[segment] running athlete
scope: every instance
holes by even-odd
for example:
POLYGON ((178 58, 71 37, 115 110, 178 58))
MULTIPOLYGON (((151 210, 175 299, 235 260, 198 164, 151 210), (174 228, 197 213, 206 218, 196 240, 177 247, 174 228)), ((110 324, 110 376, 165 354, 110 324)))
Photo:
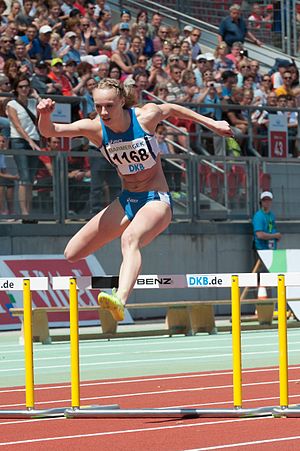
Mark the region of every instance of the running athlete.
POLYGON ((162 170, 158 145, 154 136, 157 124, 171 116, 191 120, 204 125, 221 136, 228 137, 233 136, 228 122, 218 121, 203 116, 182 106, 170 103, 159 105, 149 103, 140 108, 133 108, 134 100, 134 91, 127 91, 117 80, 103 79, 93 91, 93 96, 97 115, 96 119, 83 119, 70 124, 52 123, 50 117, 55 108, 55 102, 50 99, 42 99, 37 107, 39 114, 39 130, 44 137, 72 137, 83 136, 91 141, 111 164, 115 166, 121 179, 123 190, 118 198, 97 214, 70 240, 65 250, 65 256, 68 261, 73 262, 86 257, 116 238, 121 237, 121 248, 123 260, 120 268, 118 289, 113 289, 111 294, 100 292, 98 299, 100 306, 110 311, 115 320, 120 321, 124 319, 124 306, 132 290, 141 269, 141 256, 140 249, 147 245, 169 225, 172 217, 172 201, 167 183, 162 170))

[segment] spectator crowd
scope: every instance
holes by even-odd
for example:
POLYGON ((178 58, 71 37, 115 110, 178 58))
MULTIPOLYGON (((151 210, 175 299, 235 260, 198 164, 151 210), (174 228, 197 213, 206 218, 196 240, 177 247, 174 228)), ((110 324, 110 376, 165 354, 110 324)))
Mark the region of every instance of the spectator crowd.
MULTIPOLYGON (((249 155, 248 129, 250 124, 253 129, 253 145, 258 154, 267 156, 268 107, 283 108, 277 113, 287 115, 290 155, 297 158, 298 152, 296 138, 298 123, 297 112, 291 113, 286 110, 297 106, 300 94, 299 75, 296 65, 287 59, 274 62, 274 69, 268 73, 261 71, 259 62, 249 58, 243 42, 248 39, 258 46, 263 45, 255 36, 255 31, 262 26, 268 26, 272 19, 272 10, 261 11, 259 4, 254 4, 251 16, 245 21, 241 16, 240 6, 235 4, 230 7, 228 16, 220 24, 217 47, 211 52, 203 51, 201 41, 201 29, 188 25, 181 30, 174 26, 169 26, 158 11, 150 16, 146 10, 140 10, 134 19, 128 9, 122 9, 116 22, 108 4, 102 0, 13 0, 9 1, 0 0, 0 130, 4 141, 0 148, 10 145, 15 149, 52 150, 53 142, 44 143, 39 136, 36 126, 36 106, 40 96, 55 95, 74 97, 71 108, 71 121, 84 117, 95 118, 95 113, 92 92, 99 81, 106 77, 115 78, 134 88, 137 104, 147 101, 158 101, 188 103, 202 114, 217 119, 226 119, 232 126, 236 137, 226 143, 226 153, 236 155, 249 155), (84 102, 75 99, 83 96, 84 102), (13 94, 14 100, 6 95, 13 94)), ((85 159, 80 176, 80 168, 71 167, 69 175, 73 191, 77 193, 76 182, 89 179, 94 174, 103 174, 98 184, 92 177, 93 194, 102 192, 102 205, 92 196, 93 214, 110 201, 106 165, 97 158, 85 159)), ((37 183, 36 172, 41 164, 51 177, 50 157, 27 161, 18 155, 15 159, 18 171, 19 197, 20 208, 24 219, 30 212, 30 200, 33 184, 37 183)), ((165 146, 164 141, 167 135, 184 147, 187 143, 187 135, 178 135, 169 127, 161 127, 158 133, 164 153, 177 151, 172 145, 165 146)), ((191 134, 191 142, 197 152, 197 136, 194 124, 174 117, 169 121, 176 127, 191 134)), ((225 154, 223 146, 217 140, 207 137, 208 150, 217 155, 225 154)), ((6 176, 5 161, 0 168, 0 183, 11 186, 11 175, 6 176)), ((63 146, 57 141, 55 151, 63 146)), ((83 142, 81 149, 89 144, 83 142)), ((173 179, 179 179, 175 172, 173 179)))

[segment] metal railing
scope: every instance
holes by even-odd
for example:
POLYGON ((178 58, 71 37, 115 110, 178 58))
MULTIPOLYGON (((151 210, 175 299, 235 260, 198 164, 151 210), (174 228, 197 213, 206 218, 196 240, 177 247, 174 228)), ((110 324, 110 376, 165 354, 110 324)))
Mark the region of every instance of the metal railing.
MULTIPOLYGON (((246 157, 242 158, 207 156, 201 156, 194 153, 183 153, 176 155, 167 155, 162 157, 163 162, 169 163, 164 169, 168 180, 175 176, 179 177, 179 185, 176 189, 177 197, 174 193, 174 220, 196 221, 203 220, 250 220, 254 212, 258 207, 259 193, 264 190, 271 190, 274 194, 273 208, 278 219, 285 220, 300 220, 299 200, 300 182, 300 159, 274 159, 246 157)), ((53 163, 53 176, 46 179, 36 178, 33 185, 33 203, 29 218, 41 221, 54 221, 60 223, 71 221, 86 221, 92 216, 91 209, 91 196, 93 189, 94 176, 72 182, 68 176, 70 169, 70 158, 93 158, 96 163, 106 164, 106 160, 99 154, 89 151, 83 157, 83 152, 44 152, 52 157, 53 163)), ((99 200, 99 210, 119 194, 121 189, 115 169, 102 166, 103 179, 101 178, 103 192, 99 200)), ((15 213, 0 215, 0 221, 6 220, 10 218, 22 218, 18 200, 18 184, 15 183, 15 213)), ((5 151, 9 172, 15 171, 13 157, 16 151, 5 151)), ((24 150, 24 154, 38 156, 39 152, 24 150)))

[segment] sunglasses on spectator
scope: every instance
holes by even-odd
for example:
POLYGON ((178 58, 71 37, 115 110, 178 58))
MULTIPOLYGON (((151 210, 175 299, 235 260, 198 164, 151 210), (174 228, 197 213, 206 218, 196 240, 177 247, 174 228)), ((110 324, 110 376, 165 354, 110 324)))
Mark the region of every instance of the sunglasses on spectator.
POLYGON ((163 34, 167 34, 169 32, 167 31, 162 31, 161 29, 160 33, 163 34))
POLYGON ((31 86, 28 84, 24 85, 18 85, 18 88, 22 88, 21 89, 25 88, 29 88, 31 86))
POLYGON ((271 82, 271 79, 269 78, 265 78, 261 81, 264 81, 271 82))
POLYGON ((142 58, 138 59, 138 62, 147 62, 147 59, 145 58, 142 58))
POLYGON ((192 36, 200 37, 200 34, 196 33, 192 33, 192 36))
POLYGON ((286 76, 284 77, 282 78, 286 80, 292 79, 292 77, 290 76, 286 76))
POLYGON ((177 74, 181 74, 181 71, 174 71, 173 73, 177 75, 177 74))

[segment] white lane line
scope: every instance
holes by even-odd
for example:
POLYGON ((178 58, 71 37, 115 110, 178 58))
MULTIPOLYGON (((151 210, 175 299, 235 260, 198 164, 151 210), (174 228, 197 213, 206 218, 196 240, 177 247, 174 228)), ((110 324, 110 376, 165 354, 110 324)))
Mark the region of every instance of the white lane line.
MULTIPOLYGON (((194 392, 203 392, 212 390, 214 391, 219 390, 232 389, 233 385, 231 384, 226 385, 203 387, 189 388, 175 389, 139 392, 120 394, 116 394, 112 395, 87 397, 81 399, 81 401, 104 400, 116 399, 127 398, 151 396, 158 395, 160 396, 166 394, 194 392)), ((248 383, 243 384, 243 388, 256 386, 268 386, 276 384, 277 386, 279 383, 278 379, 273 381, 248 383)), ((70 398, 57 400, 43 401, 36 404, 54 404, 59 402, 66 403, 70 402, 70 398)), ((24 403, 20 403, 16 404, 12 404, 0 405, 0 408, 5 407, 15 407, 22 406, 24 403)), ((290 380, 290 382, 295 382, 294 380, 290 380)))
MULTIPOLYGON (((165 337, 146 337, 147 341, 144 339, 142 343, 139 338, 126 338, 114 339, 108 342, 102 339, 84 340, 81 341, 80 345, 84 347, 99 348, 99 346, 112 348, 110 347, 138 346, 155 345, 160 346, 166 342, 166 337, 169 339, 171 337, 167 336, 165 337)), ((231 341, 231 336, 224 332, 214 335, 196 335, 192 337, 188 337, 183 335, 177 336, 172 336, 172 343, 179 342, 183 340, 186 342, 194 342, 198 340, 204 340, 208 343, 215 341, 219 342, 222 341, 231 341)), ((242 340, 261 340, 261 338, 276 337, 278 336, 277 330, 273 330, 264 332, 256 331, 256 335, 254 335, 253 331, 246 331, 242 332, 242 340)), ((18 343, 13 344, 0 344, 0 349, 16 348, 15 352, 22 351, 22 346, 18 343)), ((48 349, 56 347, 64 348, 69 347, 70 343, 68 340, 64 342, 53 342, 51 346, 48 349)), ((40 343, 34 343, 35 350, 44 352, 45 346, 40 343)), ((288 334, 289 336, 300 335, 300 330, 294 329, 289 329, 288 334)))
MULTIPOLYGON (((200 347, 202 346, 192 347, 177 348, 157 349, 143 350, 143 354, 156 354, 168 352, 168 353, 181 352, 201 352, 204 350, 209 353, 212 350, 219 350, 220 346, 207 346, 200 347)), ((80 351, 80 358, 87 358, 96 356, 99 357, 104 356, 122 355, 125 353, 124 350, 117 352, 108 352, 104 351, 100 353, 84 354, 82 348, 80 351)), ((275 348, 274 352, 278 350, 278 345, 275 341, 271 343, 251 344, 246 344, 242 345, 242 349, 253 348, 266 348, 267 346, 271 346, 275 348)), ((37 361, 46 361, 62 359, 66 359, 65 353, 64 355, 56 355, 52 357, 37 357, 37 361)), ((22 358, 16 359, 5 359, 5 366, 8 363, 24 362, 23 354, 22 355, 22 358)), ((228 345, 222 346, 222 350, 227 349, 232 349, 232 345, 228 345)), ((293 341, 289 346, 295 345, 299 345, 300 341, 293 341)), ((139 354, 142 352, 140 351, 132 351, 129 355, 139 354)), ((57 348, 55 351, 58 352, 57 348)), ((22 350, 22 353, 25 352, 22 350)))
MULTIPOLYGON (((94 387, 104 385, 106 386, 111 385, 130 384, 159 381, 200 378, 206 377, 227 376, 232 376, 232 369, 227 370, 196 373, 191 373, 176 375, 149 376, 143 378, 107 380, 91 382, 81 382, 81 387, 94 387)), ((56 385, 47 384, 35 387, 35 391, 52 390, 57 390, 70 388, 71 383, 61 385, 55 384, 56 385)), ((243 374, 278 372, 278 367, 268 367, 266 368, 243 369, 243 374)), ((11 387, 0 390, 0 394, 14 392, 24 392, 25 388, 23 387, 11 387)), ((300 365, 294 365, 289 367, 289 372, 295 370, 300 370, 300 365)), ((300 380, 295 380, 296 382, 300 382, 300 380)))
MULTIPOLYGON (((238 448, 242 446, 251 446, 263 444, 272 443, 282 442, 289 441, 300 440, 300 436, 296 436, 290 437, 291 436, 287 437, 282 437, 274 439, 267 439, 248 442, 244 442, 228 444, 221 445, 209 447, 199 448, 187 450, 183 450, 186 451, 208 451, 212 450, 234 448, 238 448)), ((283 447, 287 450, 288 448, 283 447)))
MULTIPOLYGON (((103 432, 86 434, 70 435, 54 437, 46 437, 34 439, 22 440, 18 441, 4 442, 0 443, 0 446, 4 446, 19 445, 27 443, 38 443, 50 441, 81 439, 92 437, 96 437, 118 435, 135 433, 144 432, 151 432, 165 430, 182 429, 192 427, 201 427, 211 425, 217 425, 221 424, 241 422, 250 421, 261 421, 263 418, 241 418, 243 419, 238 419, 220 420, 208 422, 188 424, 184 424, 168 426, 164 426, 147 428, 143 428, 122 430, 103 432)), ((264 418, 264 420, 269 419, 269 418, 264 418)))
MULTIPOLYGON (((209 359, 228 358, 232 359, 232 353, 224 354, 218 354, 196 355, 181 357, 156 358, 154 359, 138 359, 110 361, 106 361, 86 363, 81 362, 80 367, 85 367, 112 366, 115 368, 116 366, 124 364, 125 366, 136 363, 152 364, 156 362, 177 361, 175 362, 199 359, 209 359)), ((252 356, 263 355, 267 355, 274 354, 278 355, 278 349, 274 351, 262 351, 244 352, 242 358, 243 356, 243 361, 254 358, 252 356)), ((35 370, 45 370, 49 371, 52 369, 57 369, 70 368, 70 364, 63 365, 57 365, 41 366, 35 365, 35 370)), ((24 367, 18 368, 12 368, 4 368, 0 369, 0 373, 17 372, 24 372, 24 367)), ((295 353, 299 356, 300 349, 296 349, 292 350, 289 350, 289 355, 295 353)), ((97 357, 96 353, 93 357, 97 357)))

